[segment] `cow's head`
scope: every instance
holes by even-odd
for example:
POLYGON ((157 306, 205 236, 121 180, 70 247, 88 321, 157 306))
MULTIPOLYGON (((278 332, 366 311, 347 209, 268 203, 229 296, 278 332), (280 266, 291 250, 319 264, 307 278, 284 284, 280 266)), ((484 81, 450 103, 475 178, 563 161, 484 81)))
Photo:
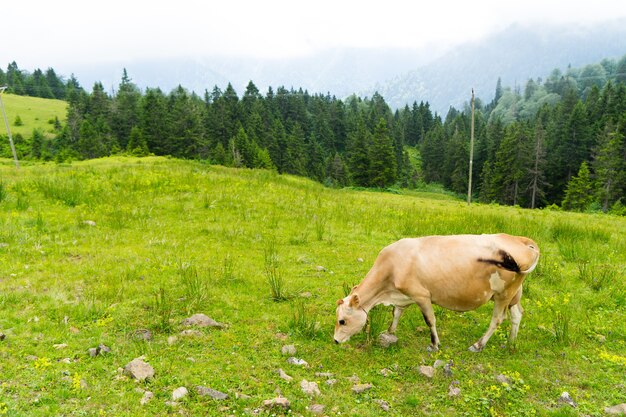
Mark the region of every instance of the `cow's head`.
POLYGON ((366 323, 367 319, 367 313, 360 305, 359 294, 353 293, 342 299, 337 300, 337 321, 335 326, 334 339, 336 343, 342 343, 348 341, 351 336, 362 330, 366 323))

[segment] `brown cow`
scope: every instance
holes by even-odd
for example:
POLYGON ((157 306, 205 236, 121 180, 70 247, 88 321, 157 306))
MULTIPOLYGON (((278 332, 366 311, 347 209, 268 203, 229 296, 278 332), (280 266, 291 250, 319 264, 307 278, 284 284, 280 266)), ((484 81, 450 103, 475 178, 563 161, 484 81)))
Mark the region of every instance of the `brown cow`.
POLYGON ((512 341, 516 338, 523 312, 520 302, 524 277, 536 268, 540 253, 537 245, 532 239, 504 234, 433 236, 402 239, 384 248, 379 254, 373 266, 361 283, 346 297, 337 301, 337 320, 334 336, 335 343, 345 342, 365 326, 368 312, 377 304, 394 305, 393 320, 388 331, 394 333, 403 310, 413 303, 418 305, 431 332, 431 343, 429 350, 436 350, 440 347, 432 303, 456 311, 467 311, 475 309, 489 301, 494 300, 494 309, 490 325, 485 334, 468 349, 475 352, 482 350, 497 327, 503 320, 508 306, 512 324, 509 340, 512 341))

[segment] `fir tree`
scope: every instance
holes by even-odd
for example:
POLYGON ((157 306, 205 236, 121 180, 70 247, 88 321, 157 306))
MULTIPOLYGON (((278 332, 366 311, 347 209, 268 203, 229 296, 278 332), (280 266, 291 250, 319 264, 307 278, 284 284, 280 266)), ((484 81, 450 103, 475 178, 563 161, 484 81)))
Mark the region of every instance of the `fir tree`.
POLYGON ((562 203, 562 207, 567 210, 576 211, 586 211, 594 201, 593 184, 587 162, 585 160, 581 165, 577 175, 571 178, 567 185, 565 193, 565 197, 562 203))

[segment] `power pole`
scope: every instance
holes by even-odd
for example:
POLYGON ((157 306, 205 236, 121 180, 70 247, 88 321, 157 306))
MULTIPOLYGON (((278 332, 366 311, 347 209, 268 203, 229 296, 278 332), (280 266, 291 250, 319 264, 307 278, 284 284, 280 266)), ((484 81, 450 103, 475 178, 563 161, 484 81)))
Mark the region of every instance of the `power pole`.
POLYGON ((473 164, 473 159, 474 137, 474 90, 472 87, 471 110, 471 131, 470 146, 469 169, 468 191, 467 198, 467 202, 469 206, 471 203, 472 178, 473 164))
POLYGON ((14 144, 12 138, 10 130, 9 124, 1 97, 3 92, 5 91, 7 87, 5 85, 4 87, 0 87, 0 107, 1 107, 5 122, 9 140, 15 163, 16 167, 16 169, 19 169, 19 164, 14 144))

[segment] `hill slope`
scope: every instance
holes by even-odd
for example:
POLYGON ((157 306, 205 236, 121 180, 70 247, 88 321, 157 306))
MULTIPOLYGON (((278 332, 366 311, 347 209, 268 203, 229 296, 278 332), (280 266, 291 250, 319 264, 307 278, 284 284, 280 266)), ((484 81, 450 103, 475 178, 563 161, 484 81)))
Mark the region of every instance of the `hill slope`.
MULTIPOLYGON (((52 133, 54 130, 54 121, 57 117, 61 122, 65 121, 67 109, 67 102, 59 100, 47 99, 9 94, 2 94, 2 101, 4 105, 12 135, 20 134, 28 138, 34 129, 38 129, 46 133, 52 133), (17 126, 15 122, 18 115, 22 122, 22 126, 17 126)), ((6 135, 6 129, 4 120, 0 120, 0 134, 6 135)))
POLYGON ((291 413, 305 415, 313 401, 340 415, 379 416, 383 400, 396 415, 411 415, 429 410, 438 415, 600 415, 605 407, 623 401, 623 374, 626 363, 626 296, 622 272, 626 264, 626 219, 479 205, 409 196, 330 189, 308 180, 264 171, 226 168, 164 158, 111 158, 66 165, 30 165, 18 171, 0 164, 0 334, 0 356, 3 362, 0 411, 8 415, 162 415, 171 412, 199 415, 248 414, 279 392, 291 402, 291 413), (502 232, 532 236, 543 251, 539 268, 526 279, 524 297, 525 313, 516 349, 506 348, 506 323, 480 355, 466 350, 487 328, 492 306, 462 314, 436 309, 443 350, 433 355, 425 350, 430 338, 417 307, 409 308, 400 322, 398 346, 383 351, 374 342, 391 317, 389 309, 380 306, 370 312, 371 338, 360 335, 341 347, 332 343, 335 301, 367 272, 380 249, 400 237, 434 234, 502 232), (155 369, 154 379, 138 384, 118 370, 140 355, 155 369), (195 313, 205 313, 228 327, 188 329, 181 321, 195 313), (451 379, 439 369, 431 380, 420 375, 416 366, 433 364, 436 359, 453 362, 451 379), (280 349, 287 344, 295 345, 297 357, 306 360, 311 367, 290 365, 280 349), (197 386, 208 386, 230 396, 220 402, 195 393, 197 386), (301 380, 319 383, 320 394, 312 400, 300 390, 301 380), (171 405, 172 390, 185 385, 193 394, 171 405), (360 383, 373 383, 373 388, 362 394, 352 393, 354 374, 360 383), (575 410, 557 400, 567 390, 579 405, 575 410), (112 352, 92 357, 86 352, 102 343, 112 352), (272 300, 269 281, 284 299, 280 303, 272 300), (457 397, 447 396, 452 380, 462 393, 457 397), (277 376, 279 367, 295 379, 291 383, 277 376), (143 390, 151 391, 155 397, 142 406, 143 390))

